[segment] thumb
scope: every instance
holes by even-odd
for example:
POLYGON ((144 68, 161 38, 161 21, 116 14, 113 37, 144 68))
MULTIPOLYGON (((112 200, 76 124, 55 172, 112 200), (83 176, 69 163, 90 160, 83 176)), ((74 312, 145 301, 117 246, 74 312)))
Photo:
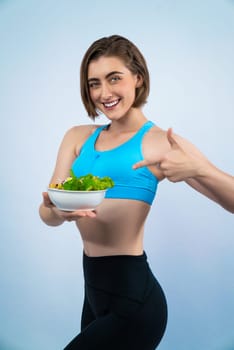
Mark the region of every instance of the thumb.
POLYGON ((49 194, 48 196, 48 192, 42 192, 43 201, 45 206, 52 206, 53 204, 50 199, 49 194))
POLYGON ((175 140, 172 128, 169 128, 167 131, 167 137, 168 141, 173 149, 177 148, 181 148, 180 147, 176 140, 175 140))

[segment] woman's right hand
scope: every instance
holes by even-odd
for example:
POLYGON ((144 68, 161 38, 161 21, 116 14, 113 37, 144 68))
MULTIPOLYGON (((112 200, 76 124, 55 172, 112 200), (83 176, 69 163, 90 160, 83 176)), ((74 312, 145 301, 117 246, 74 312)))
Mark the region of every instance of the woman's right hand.
POLYGON ((94 211, 86 210, 66 211, 61 210, 56 207, 51 201, 47 192, 43 192, 42 194, 43 198, 43 203, 44 207, 49 208, 60 218, 65 221, 75 221, 80 218, 83 217, 88 217, 92 218, 96 217, 96 212, 94 211))

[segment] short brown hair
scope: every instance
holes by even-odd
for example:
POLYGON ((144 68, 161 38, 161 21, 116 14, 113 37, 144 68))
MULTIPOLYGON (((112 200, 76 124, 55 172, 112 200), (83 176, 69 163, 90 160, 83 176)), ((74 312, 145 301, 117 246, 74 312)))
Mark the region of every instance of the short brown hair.
POLYGON ((88 49, 85 54, 82 61, 80 71, 80 87, 82 100, 88 114, 93 119, 98 116, 97 110, 90 97, 89 91, 88 80, 88 67, 91 61, 97 59, 102 56, 110 57, 113 56, 120 58, 125 64, 128 69, 134 74, 139 75, 142 79, 142 85, 136 89, 136 96, 132 107, 139 107, 146 103, 146 100, 149 94, 150 84, 149 74, 146 62, 143 56, 137 47, 130 41, 128 39, 118 35, 113 35, 108 37, 104 37, 95 41, 88 49))

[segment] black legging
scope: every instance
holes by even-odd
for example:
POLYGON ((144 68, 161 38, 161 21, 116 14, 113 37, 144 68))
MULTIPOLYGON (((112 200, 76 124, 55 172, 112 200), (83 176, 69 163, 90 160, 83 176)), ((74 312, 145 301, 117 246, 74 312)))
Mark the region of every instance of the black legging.
POLYGON ((153 275, 148 265, 146 254, 138 256, 125 255, 115 256, 93 257, 83 256, 83 262, 85 285, 85 297, 82 315, 81 326, 81 331, 63 350, 154 350, 161 340, 165 330, 167 321, 167 308, 165 296, 159 284, 153 275))

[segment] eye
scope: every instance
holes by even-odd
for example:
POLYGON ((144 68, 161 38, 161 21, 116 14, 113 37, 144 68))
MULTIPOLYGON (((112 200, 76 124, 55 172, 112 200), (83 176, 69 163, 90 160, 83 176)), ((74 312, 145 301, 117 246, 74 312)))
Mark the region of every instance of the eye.
POLYGON ((122 79, 118 76, 116 74, 114 77, 113 75, 110 79, 110 82, 113 83, 115 83, 119 81, 120 80, 122 79))
POLYGON ((89 82, 88 85, 90 89, 94 89, 99 87, 100 85, 100 83, 96 81, 92 81, 94 82, 89 82))

